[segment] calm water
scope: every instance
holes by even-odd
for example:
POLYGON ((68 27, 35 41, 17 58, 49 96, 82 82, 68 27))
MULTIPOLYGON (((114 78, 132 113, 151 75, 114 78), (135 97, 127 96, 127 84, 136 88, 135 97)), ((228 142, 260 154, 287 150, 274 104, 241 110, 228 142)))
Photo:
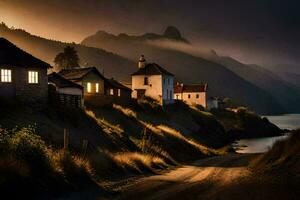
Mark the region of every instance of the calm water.
MULTIPOLYGON (((288 137, 289 136, 281 136, 277 137, 270 137, 264 138, 250 139, 240 140, 236 142, 235 146, 238 153, 259 153, 267 151, 276 141, 284 139, 288 137)), ((266 116, 271 122, 275 124, 279 127, 283 129, 295 129, 300 128, 300 114, 287 114, 289 115, 270 116, 266 116)))

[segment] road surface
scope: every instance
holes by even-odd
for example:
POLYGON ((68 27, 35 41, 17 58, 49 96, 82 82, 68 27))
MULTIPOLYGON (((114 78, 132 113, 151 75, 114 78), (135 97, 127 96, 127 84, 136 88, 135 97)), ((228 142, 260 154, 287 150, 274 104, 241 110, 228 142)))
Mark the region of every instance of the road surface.
POLYGON ((279 182, 275 177, 255 174, 247 167, 249 162, 256 155, 246 154, 229 154, 229 155, 207 158, 194 163, 194 164, 180 167, 165 174, 140 179, 140 180, 126 186, 122 190, 120 196, 116 199, 138 199, 148 200, 185 199, 183 200, 194 199, 224 200, 245 199, 297 199, 297 196, 293 190, 294 185, 292 185, 288 182, 286 183, 279 178, 279 182))

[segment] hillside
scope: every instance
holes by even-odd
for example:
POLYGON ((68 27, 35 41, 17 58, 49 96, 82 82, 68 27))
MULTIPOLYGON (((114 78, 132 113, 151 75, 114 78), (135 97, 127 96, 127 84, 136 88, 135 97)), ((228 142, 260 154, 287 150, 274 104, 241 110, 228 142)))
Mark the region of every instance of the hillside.
POLYGON ((248 106, 260 113, 274 113, 285 112, 285 111, 270 94, 245 80, 222 65, 210 61, 175 49, 162 48, 157 45, 152 45, 152 41, 171 40, 163 34, 159 39, 148 37, 152 34, 147 34, 140 36, 130 36, 125 34, 115 35, 110 34, 103 31, 99 31, 94 35, 88 37, 82 41, 82 44, 89 46, 105 49, 109 51, 114 52, 127 58, 132 60, 136 60, 140 54, 145 54, 149 62, 157 62, 176 75, 177 81, 183 81, 186 83, 191 83, 208 82, 210 95, 215 95, 233 98, 240 103, 248 106))
MULTIPOLYGON (((87 110, 83 111, 49 106, 41 111, 34 110, 29 107, 23 107, 13 102, 0 101, 0 169, 1 179, 0 186, 2 194, 12 191, 19 191, 13 195, 25 197, 61 195, 66 192, 82 191, 87 188, 97 188, 101 194, 112 195, 103 189, 108 182, 121 180, 127 177, 148 174, 158 174, 163 170, 179 164, 210 156, 225 154, 229 149, 225 147, 238 137, 226 131, 223 126, 212 113, 202 111, 195 107, 190 107, 180 101, 164 109, 151 99, 144 99, 126 106, 116 104, 109 106, 102 107, 87 105, 87 110), (70 135, 69 150, 66 154, 62 149, 64 142, 64 128, 70 135), (88 148, 83 150, 83 140, 88 140, 88 148)), ((257 122, 265 124, 259 127, 270 127, 268 122, 256 116, 257 122)), ((234 118, 231 122, 235 124, 234 118)))
POLYGON ((216 55, 212 60, 225 66, 230 70, 234 72, 241 77, 256 86, 272 95, 277 102, 286 110, 290 112, 294 112, 295 113, 300 112, 300 106, 296 103, 300 101, 300 86, 296 87, 297 82, 296 80, 297 76, 286 76, 282 75, 281 77, 270 71, 260 66, 256 65, 246 65, 239 62, 230 57, 224 57, 216 55), (292 84, 288 81, 294 81, 292 84))
POLYGON ((58 41, 50 40, 36 36, 30 34, 23 30, 19 29, 11 29, 6 26, 3 22, 0 26, 0 37, 4 37, 15 44, 19 47, 37 57, 53 65, 54 58, 58 53, 63 51, 64 47, 68 45, 73 46, 78 52, 82 66, 96 66, 102 73, 103 69, 105 74, 108 77, 117 77, 121 81, 127 81, 130 79, 130 75, 127 71, 134 71, 135 67, 135 63, 131 61, 113 53, 108 52, 102 49, 89 47, 73 43, 66 43, 58 41))

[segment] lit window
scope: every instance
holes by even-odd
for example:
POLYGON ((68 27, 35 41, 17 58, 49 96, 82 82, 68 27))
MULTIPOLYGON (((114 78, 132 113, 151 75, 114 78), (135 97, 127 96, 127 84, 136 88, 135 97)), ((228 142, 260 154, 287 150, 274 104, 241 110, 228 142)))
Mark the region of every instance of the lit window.
POLYGON ((199 98, 199 94, 196 94, 196 98, 198 99, 199 98))
POLYGON ((12 71, 7 69, 1 69, 1 82, 12 82, 12 71))
POLYGON ((118 89, 118 94, 119 98, 121 95, 121 91, 122 90, 118 89))
POLYGON ((96 85, 96 93, 99 93, 99 83, 94 84, 96 85))
POLYGON ((38 82, 38 72, 34 71, 29 71, 28 74, 28 83, 33 84, 37 84, 38 82))
POLYGON ((148 77, 144 77, 144 85, 148 85, 149 83, 148 77))
POLYGON ((110 95, 114 95, 114 90, 112 89, 110 89, 110 95))
POLYGON ((188 96, 189 100, 191 97, 191 95, 189 93, 188 96))
POLYGON ((91 93, 91 83, 89 81, 87 84, 87 92, 90 93, 91 93))

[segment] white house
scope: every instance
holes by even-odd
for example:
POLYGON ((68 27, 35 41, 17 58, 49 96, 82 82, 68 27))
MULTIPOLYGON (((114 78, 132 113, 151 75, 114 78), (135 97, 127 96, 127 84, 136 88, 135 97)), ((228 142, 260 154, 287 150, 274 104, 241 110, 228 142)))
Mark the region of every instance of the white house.
POLYGON ((177 83, 174 87, 174 99, 183 101, 190 105, 200 105, 207 109, 208 106, 207 93, 208 85, 207 83, 203 84, 198 84, 188 85, 177 83))
POLYGON ((153 63, 147 63, 143 55, 139 58, 138 67, 138 71, 132 74, 132 88, 133 92, 132 94, 132 98, 140 98, 144 96, 147 96, 157 100, 163 105, 170 104, 174 102, 174 75, 169 72, 157 64, 153 63))

